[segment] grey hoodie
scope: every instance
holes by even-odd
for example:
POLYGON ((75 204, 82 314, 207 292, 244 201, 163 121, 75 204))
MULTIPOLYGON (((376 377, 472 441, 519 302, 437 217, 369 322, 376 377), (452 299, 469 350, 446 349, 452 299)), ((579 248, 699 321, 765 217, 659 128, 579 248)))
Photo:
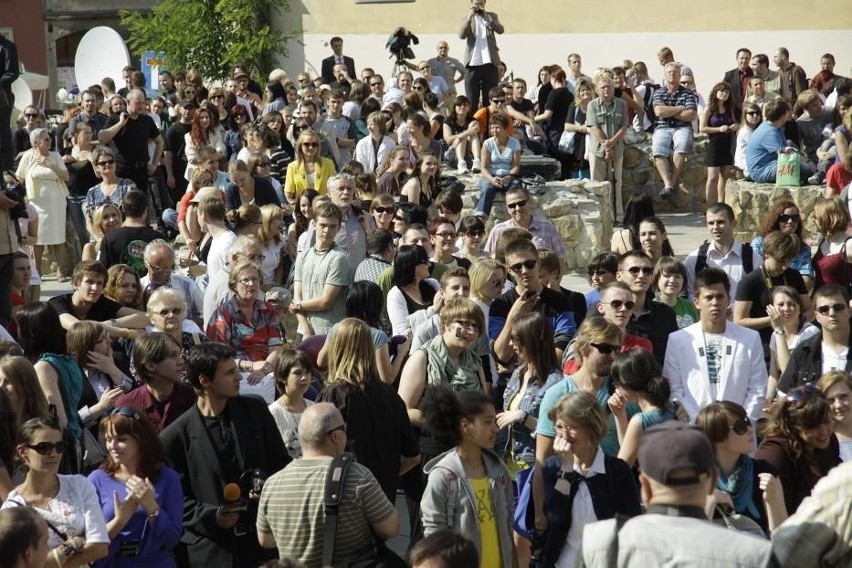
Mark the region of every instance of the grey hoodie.
MULTIPOLYGON (((429 461, 423 469, 428 476, 427 486, 421 501, 421 511, 425 537, 442 528, 450 528, 458 531, 472 539, 477 548, 481 552, 480 530, 476 512, 476 498, 465 473, 463 464, 455 447, 429 461)), ((513 490, 509 473, 502 461, 496 454, 488 450, 483 450, 482 454, 489 483, 492 506, 495 515, 500 545, 501 560, 503 568, 511 568, 514 564, 514 557, 512 531, 512 517, 513 490)))

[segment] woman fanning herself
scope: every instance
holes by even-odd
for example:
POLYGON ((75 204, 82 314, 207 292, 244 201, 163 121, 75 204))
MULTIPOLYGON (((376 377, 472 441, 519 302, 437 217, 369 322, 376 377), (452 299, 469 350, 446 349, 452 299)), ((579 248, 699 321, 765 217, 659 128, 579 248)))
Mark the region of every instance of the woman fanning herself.
POLYGON ((109 453, 101 468, 89 475, 89 481, 94 485, 107 526, 110 540, 109 556, 94 563, 95 568, 122 568, 126 567, 169 568, 176 566, 173 551, 183 531, 183 494, 178 473, 164 465, 165 457, 161 442, 145 415, 128 406, 123 406, 102 421, 100 429, 109 453))
POLYGON ((795 511, 805 497, 809 495, 816 484, 832 468, 841 463, 837 437, 832 433, 833 425, 830 406, 821 390, 809 384, 788 392, 786 397, 774 403, 769 410, 769 422, 763 432, 763 438, 755 454, 755 458, 766 460, 771 466, 782 482, 787 511, 795 511))
POLYGON ((708 134, 709 139, 706 151, 707 175, 706 190, 706 199, 708 206, 718 202, 723 203, 725 199, 725 189, 727 180, 733 171, 734 160, 732 151, 734 134, 739 128, 734 115, 734 105, 731 93, 731 86, 725 82, 715 84, 709 96, 707 105, 700 117, 700 132, 708 134))
POLYGON ((767 403, 771 403, 775 397, 778 381, 786 368, 793 350, 804 341, 819 333, 819 328, 805 320, 805 312, 801 296, 796 290, 788 286, 776 286, 771 293, 771 302, 766 308, 773 332, 769 346, 770 353, 769 380, 767 390, 767 403))
POLYGON ((852 401, 852 380, 849 375, 843 372, 831 372, 822 376, 818 382, 818 386, 825 394, 831 409, 831 416, 834 423, 834 434, 838 438, 841 458, 844 462, 852 460, 852 413, 849 408, 852 401))
POLYGON ((437 155, 427 152, 421 153, 414 167, 414 175, 406 182, 401 191, 401 197, 410 202, 415 203, 427 208, 431 205, 434 198, 439 192, 437 182, 440 175, 440 163, 437 155))
POLYGON ((772 466, 765 461, 752 458, 755 449, 754 430, 744 408, 730 401, 715 401, 701 410, 696 419, 696 425, 705 432, 713 445, 719 472, 716 485, 716 503, 757 522, 766 533, 773 531, 787 518, 788 512, 784 500, 784 491, 778 478, 772 474, 772 466))
POLYGON ((424 533, 426 537, 439 530, 448 528, 460 531, 473 541, 479 551, 481 568, 507 568, 518 565, 512 539, 512 489, 507 469, 500 458, 491 451, 498 434, 495 409, 488 395, 478 391, 455 392, 446 386, 439 386, 428 390, 422 402, 426 425, 439 441, 453 448, 426 463, 424 471, 428 476, 428 481, 421 503, 424 533))
POLYGON ((656 264, 652 286, 655 293, 655 300, 670 306, 676 313, 678 328, 682 329, 699 321, 699 314, 693 302, 682 295, 685 289, 687 280, 687 272, 683 262, 670 256, 663 256, 656 264))
POLYGON ((2 508, 29 506, 35 509, 49 524, 47 546, 49 550, 47 568, 71 568, 85 566, 107 555, 110 541, 94 487, 83 477, 75 475, 61 475, 57 473, 66 446, 61 428, 53 419, 34 418, 22 424, 17 437, 17 456, 27 468, 26 479, 10 493, 2 508))
POLYGON ((608 406, 616 418, 616 426, 620 448, 617 456, 631 466, 635 464, 642 435, 647 428, 668 420, 676 420, 676 410, 669 400, 671 394, 668 381, 662 376, 662 370, 652 354, 642 349, 631 349, 616 356, 611 367, 612 380, 616 387, 616 392, 609 398, 608 406), (641 411, 629 418, 624 410, 626 401, 637 403, 641 411))
POLYGON ((339 409, 347 425, 348 446, 359 462, 371 470, 389 499, 395 500, 400 476, 420 463, 420 452, 404 404, 391 387, 380 380, 376 365, 372 335, 366 323, 354 318, 346 318, 335 327, 335 332, 330 341, 328 384, 318 397, 316 402, 331 402, 339 409))

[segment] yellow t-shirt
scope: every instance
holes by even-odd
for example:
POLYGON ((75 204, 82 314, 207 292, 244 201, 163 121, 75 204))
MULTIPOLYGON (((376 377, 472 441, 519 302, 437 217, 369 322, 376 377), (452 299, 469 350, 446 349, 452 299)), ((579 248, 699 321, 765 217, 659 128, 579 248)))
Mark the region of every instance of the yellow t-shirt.
POLYGON ((480 568, 490 568, 501 566, 500 546, 496 519, 490 489, 488 477, 475 479, 469 478, 476 500, 476 511, 480 532, 481 554, 480 568))

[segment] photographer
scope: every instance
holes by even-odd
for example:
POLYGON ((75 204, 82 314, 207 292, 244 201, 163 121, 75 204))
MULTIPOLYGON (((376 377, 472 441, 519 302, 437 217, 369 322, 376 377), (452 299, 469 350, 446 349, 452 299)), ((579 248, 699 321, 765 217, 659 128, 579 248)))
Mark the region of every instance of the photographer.
POLYGON ((11 196, 7 187, 4 176, 0 176, 0 324, 7 329, 11 318, 11 295, 14 270, 14 253, 19 250, 19 241, 17 224, 11 213, 17 206, 19 211, 23 203, 11 196))
POLYGON ((469 14, 460 22, 459 37, 467 42, 464 61, 466 67, 465 76, 465 84, 466 94, 470 98, 472 111, 478 109, 481 96, 482 106, 487 106, 489 102, 488 92, 492 88, 497 86, 499 77, 497 67, 500 62, 495 34, 503 34, 504 26, 500 23, 496 13, 485 11, 486 0, 471 0, 471 6, 469 14))

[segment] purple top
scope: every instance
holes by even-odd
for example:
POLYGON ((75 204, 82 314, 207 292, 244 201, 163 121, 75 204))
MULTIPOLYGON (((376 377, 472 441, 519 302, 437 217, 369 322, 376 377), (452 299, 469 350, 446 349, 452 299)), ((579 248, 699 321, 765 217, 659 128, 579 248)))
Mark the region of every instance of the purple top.
MULTIPOLYGON (((162 466, 154 486, 160 511, 156 518, 148 520, 145 510, 139 506, 133 516, 121 532, 112 539, 107 557, 97 561, 92 565, 98 568, 124 568, 128 567, 151 568, 174 568, 176 564, 172 556, 172 551, 178 543, 183 531, 183 493, 178 474, 172 469, 162 466)), ((125 483, 109 475, 101 468, 91 473, 88 478, 95 488, 105 520, 108 524, 115 516, 113 496, 114 491, 118 493, 119 499, 123 500, 128 496, 125 483)))
POLYGON ((719 127, 727 125, 730 125, 734 123, 733 117, 726 113, 712 113, 709 118, 708 123, 708 127, 719 127))

